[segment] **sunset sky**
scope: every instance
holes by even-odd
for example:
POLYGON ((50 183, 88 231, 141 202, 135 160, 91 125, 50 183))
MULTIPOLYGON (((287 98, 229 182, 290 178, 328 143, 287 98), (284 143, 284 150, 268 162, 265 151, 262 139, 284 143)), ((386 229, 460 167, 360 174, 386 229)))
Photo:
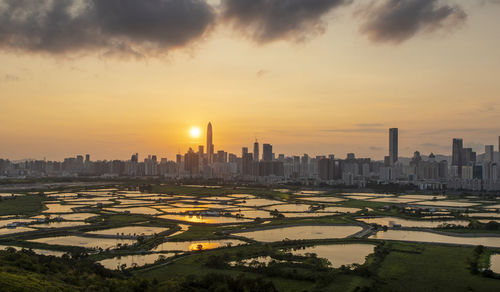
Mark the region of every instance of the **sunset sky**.
POLYGON ((470 146, 483 153, 485 144, 494 144, 496 152, 500 133, 500 1, 383 0, 374 2, 361 0, 256 0, 249 6, 249 0, 205 1, 191 0, 105 1, 91 0, 57 1, 0 1, 0 158, 18 159, 29 158, 59 159, 89 152, 93 159, 128 159, 132 153, 139 152, 142 158, 149 153, 174 160, 175 154, 205 143, 205 130, 209 120, 213 124, 215 149, 240 154, 242 145, 250 147, 256 138, 262 143, 273 144, 274 152, 289 155, 333 154, 343 158, 347 152, 355 152, 357 156, 382 159, 388 150, 388 127, 400 128, 400 155, 409 157, 413 152, 450 154, 452 137, 463 137, 465 146, 470 146), (193 140, 188 134, 192 125, 203 129, 201 139, 193 140))

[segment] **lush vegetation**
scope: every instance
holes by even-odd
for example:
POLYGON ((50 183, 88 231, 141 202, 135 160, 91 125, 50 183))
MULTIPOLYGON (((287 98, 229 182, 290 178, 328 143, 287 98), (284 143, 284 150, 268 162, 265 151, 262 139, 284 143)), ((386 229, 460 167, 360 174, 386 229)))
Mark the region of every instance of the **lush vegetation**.
POLYGON ((39 195, 25 195, 27 196, 22 196, 8 197, 0 198, 0 216, 7 215, 29 215, 34 214, 41 211, 44 207, 43 202, 45 198, 39 195))

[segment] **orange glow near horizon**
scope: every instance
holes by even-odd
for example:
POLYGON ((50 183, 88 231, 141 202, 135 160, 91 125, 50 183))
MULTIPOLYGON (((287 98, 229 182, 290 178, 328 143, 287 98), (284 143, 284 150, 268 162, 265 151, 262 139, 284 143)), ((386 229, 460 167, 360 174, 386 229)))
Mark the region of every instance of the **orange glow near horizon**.
POLYGON ((190 137, 196 139, 200 138, 201 136, 201 129, 198 127, 194 126, 190 128, 189 133, 190 137))
POLYGON ((241 156, 242 147, 252 148, 255 141, 272 144, 275 155, 330 155, 341 158, 349 153, 381 160, 388 154, 388 128, 400 128, 399 152, 402 157, 411 157, 416 150, 424 154, 450 154, 452 138, 464 138, 464 145, 482 153, 485 145, 497 145, 500 121, 500 67, 498 27, 499 5, 476 5, 463 0, 468 16, 467 25, 452 33, 441 36, 420 34, 398 45, 374 44, 355 31, 360 22, 350 16, 355 12, 355 5, 342 8, 337 17, 325 18, 326 30, 305 42, 295 43, 284 40, 261 45, 235 36, 230 27, 218 26, 210 37, 185 50, 172 50, 165 58, 125 59, 108 59, 103 56, 85 55, 74 57, 0 51, 0 125, 0 158, 15 160, 27 158, 57 160, 89 153, 92 160, 129 159, 131 154, 138 152, 141 158, 151 154, 175 160, 175 154, 184 154, 191 146, 196 152, 198 145, 206 145, 206 129, 208 122, 212 121, 214 151, 222 150, 241 156))

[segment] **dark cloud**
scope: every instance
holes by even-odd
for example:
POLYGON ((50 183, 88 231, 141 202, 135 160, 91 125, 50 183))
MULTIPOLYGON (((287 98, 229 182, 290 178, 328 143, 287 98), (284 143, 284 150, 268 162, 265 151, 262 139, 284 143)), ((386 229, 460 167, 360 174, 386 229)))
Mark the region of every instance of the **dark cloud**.
POLYGON ((254 40, 259 43, 265 43, 277 40, 284 39, 295 41, 303 41, 308 39, 312 35, 323 33, 326 25, 321 19, 327 13, 334 8, 353 2, 350 0, 222 0, 222 19, 233 24, 237 29, 254 40))
POLYGON ((453 6, 441 3, 439 0, 385 0, 373 2, 361 8, 357 13, 365 20, 361 27, 361 32, 367 35, 369 39, 375 42, 379 42, 400 43, 412 37, 416 34, 422 32, 432 32, 440 29, 449 28, 453 28, 461 24, 466 20, 467 16, 463 9, 457 5, 453 6))
POLYGON ((183 47, 200 38, 210 29, 216 18, 213 8, 203 0, 45 0, 0 0, 0 49, 54 54, 96 51, 109 54, 117 54, 137 56, 164 54, 173 48, 183 47))

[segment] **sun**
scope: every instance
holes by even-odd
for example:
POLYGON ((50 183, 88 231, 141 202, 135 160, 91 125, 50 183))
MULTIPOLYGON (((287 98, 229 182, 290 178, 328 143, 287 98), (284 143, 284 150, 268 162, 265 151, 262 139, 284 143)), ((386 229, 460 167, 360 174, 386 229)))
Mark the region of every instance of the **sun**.
POLYGON ((201 135, 201 131, 199 127, 196 127, 194 126, 190 128, 189 133, 190 137, 195 138, 199 138, 201 135))

